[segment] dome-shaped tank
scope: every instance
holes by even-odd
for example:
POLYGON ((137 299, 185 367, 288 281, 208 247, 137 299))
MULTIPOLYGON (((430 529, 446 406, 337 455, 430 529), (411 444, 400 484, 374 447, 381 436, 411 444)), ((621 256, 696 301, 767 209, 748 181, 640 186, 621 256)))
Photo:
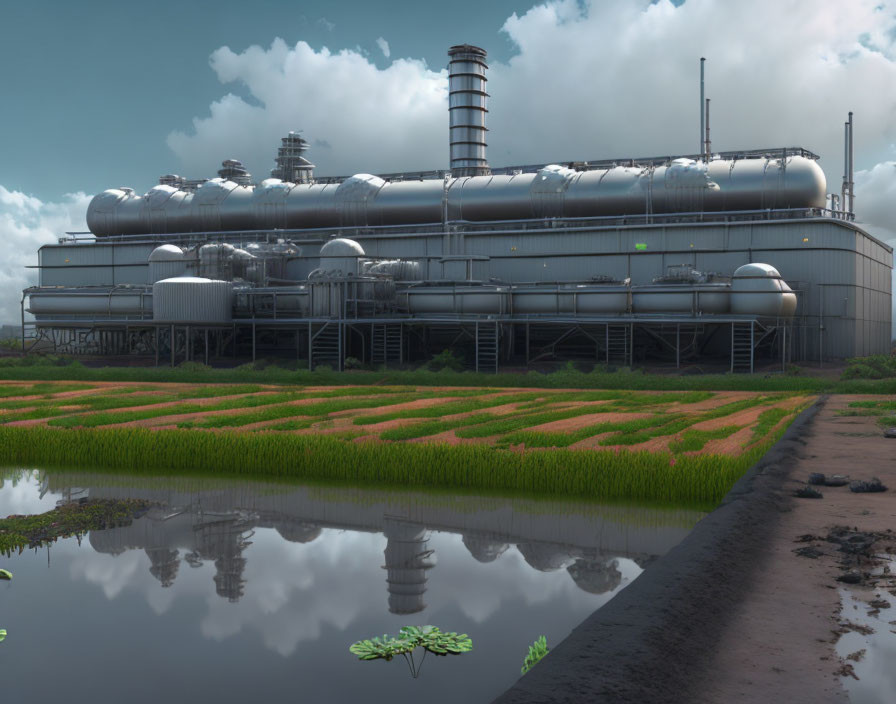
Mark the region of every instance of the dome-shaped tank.
POLYGON ((359 259, 365 255, 363 248, 358 242, 345 238, 335 238, 325 243, 320 249, 320 265, 317 276, 353 276, 358 274, 359 259))
POLYGON ((163 280, 153 283, 153 320, 182 323, 201 322, 205 323, 228 322, 232 319, 232 303, 233 291, 231 282, 213 280, 196 277, 183 276, 163 280))
POLYGON ((152 284, 158 281, 183 275, 187 269, 187 263, 183 249, 174 245, 166 244, 158 247, 152 251, 148 258, 149 266, 149 274, 148 283, 152 284))
POLYGON ((752 263, 739 267, 733 274, 731 288, 731 312, 735 314, 777 317, 790 317, 794 315, 797 303, 796 295, 782 278, 778 270, 769 264, 759 263, 752 263))

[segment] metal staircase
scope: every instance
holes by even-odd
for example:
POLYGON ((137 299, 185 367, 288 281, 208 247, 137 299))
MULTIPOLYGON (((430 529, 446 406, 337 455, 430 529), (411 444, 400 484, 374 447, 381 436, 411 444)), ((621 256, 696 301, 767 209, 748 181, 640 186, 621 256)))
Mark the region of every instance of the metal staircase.
POLYGON ((476 372, 497 373, 498 363, 499 330, 497 322, 477 322, 475 332, 476 372))
POLYGON ((748 322, 732 323, 731 342, 731 373, 754 373, 754 351, 756 342, 754 324, 752 320, 748 322))
POLYGON ((371 362, 376 365, 381 364, 388 365, 392 363, 402 364, 403 360, 402 337, 402 327, 401 323, 372 324, 372 335, 371 362))
POLYGON ((309 367, 314 369, 322 365, 330 365, 334 370, 342 371, 343 356, 342 351, 342 337, 340 324, 334 321, 312 326, 309 342, 309 367))
POLYGON ((630 365, 631 345, 630 327, 627 325, 616 325, 608 324, 606 327, 606 338, 605 343, 607 354, 607 364, 613 364, 630 365))

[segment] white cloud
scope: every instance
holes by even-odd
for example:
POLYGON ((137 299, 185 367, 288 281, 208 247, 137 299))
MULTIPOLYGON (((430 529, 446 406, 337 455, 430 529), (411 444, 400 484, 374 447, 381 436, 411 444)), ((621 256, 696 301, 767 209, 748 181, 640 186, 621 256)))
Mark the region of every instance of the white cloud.
POLYGON ((35 197, 16 191, 11 191, 0 185, 0 239, 4 244, 5 254, 0 260, 0 323, 14 323, 20 320, 20 303, 22 289, 38 283, 37 270, 24 268, 38 264, 36 252, 39 246, 54 242, 66 231, 86 231, 85 216, 90 197, 83 193, 66 194, 61 202, 45 202, 35 197))
POLYGON ((290 48, 279 38, 267 50, 254 46, 238 54, 225 46, 211 55, 211 64, 222 83, 244 82, 257 105, 229 93, 213 103, 208 117, 194 119, 192 133, 171 132, 167 142, 184 163, 184 173, 201 174, 213 173, 224 158, 240 158, 257 177, 264 177, 271 168, 280 138, 290 130, 302 129, 309 141, 321 140, 334 146, 333 150, 315 149, 307 154, 318 166, 318 173, 347 173, 400 170, 417 161, 409 155, 421 155, 425 164, 442 163, 447 157, 446 113, 447 89, 446 74, 429 71, 422 61, 398 59, 381 71, 358 50, 344 50, 334 53, 325 48, 316 51, 303 41, 290 48))
MULTIPOLYGON (((713 143, 719 150, 801 144, 821 154, 833 189, 838 191, 842 157, 842 124, 849 109, 856 112, 857 164, 865 168, 896 155, 896 103, 892 13, 874 0, 820 4, 807 0, 730 3, 719 0, 690 0, 677 8, 667 0, 656 2, 562 0, 535 6, 522 16, 512 15, 501 29, 517 50, 508 63, 490 62, 489 153, 493 165, 693 152, 698 147, 698 57, 707 56, 707 90, 713 106, 713 143)), ((423 61, 399 60, 380 70, 359 49, 317 50, 301 41, 291 48, 278 38, 266 50, 256 45, 237 53, 226 47, 213 52, 210 63, 221 83, 242 83, 253 97, 252 104, 229 93, 211 105, 209 115, 195 119, 192 132, 172 132, 168 141, 192 177, 212 173, 223 158, 236 155, 262 176, 271 168, 280 136, 300 126, 310 140, 326 140, 334 149, 308 152, 323 174, 438 168, 447 164, 447 72, 429 71, 423 61)), ((386 55, 387 43, 376 40, 386 55)))
POLYGON ((382 37, 379 37, 376 39, 376 43, 382 52, 385 58, 390 58, 391 53, 389 44, 387 40, 382 37))

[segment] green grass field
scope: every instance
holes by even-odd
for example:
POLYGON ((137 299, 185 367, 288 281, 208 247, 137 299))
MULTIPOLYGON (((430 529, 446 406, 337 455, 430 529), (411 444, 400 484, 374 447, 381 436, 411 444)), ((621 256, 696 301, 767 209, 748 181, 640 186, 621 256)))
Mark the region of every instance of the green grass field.
POLYGON ((121 385, 116 388, 39 382, 0 384, 0 466, 67 466, 141 473, 168 472, 222 476, 249 476, 583 497, 598 500, 638 500, 706 505, 718 501, 737 478, 764 452, 811 397, 790 392, 727 396, 701 391, 651 393, 631 390, 519 390, 494 387, 463 389, 381 385, 314 389, 307 386, 213 385, 121 385), (751 439, 726 454, 706 452, 707 444, 747 428, 751 439), (589 441, 588 449, 576 449, 579 441, 589 441), (649 453, 639 446, 651 440, 649 453))

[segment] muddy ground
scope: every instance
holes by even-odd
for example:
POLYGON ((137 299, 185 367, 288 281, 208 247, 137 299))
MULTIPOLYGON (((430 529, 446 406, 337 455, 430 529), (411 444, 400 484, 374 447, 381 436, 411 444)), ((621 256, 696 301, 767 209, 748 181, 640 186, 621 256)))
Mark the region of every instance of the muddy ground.
POLYGON ((837 415, 857 396, 827 397, 803 412, 778 444, 732 490, 721 507, 702 520, 686 540, 658 561, 604 607, 593 614, 513 687, 495 701, 501 704, 545 702, 758 702, 817 703, 849 701, 840 682, 848 673, 834 649, 838 636, 850 627, 841 615, 838 578, 855 571, 863 583, 849 587, 858 595, 870 592, 875 580, 868 555, 896 548, 890 532, 896 530, 896 440, 885 438, 875 418, 837 415), (892 489, 882 493, 852 493, 848 487, 819 487, 822 499, 796 499, 794 491, 805 486, 809 473, 847 474, 853 479, 879 478, 892 489), (872 544, 861 538, 858 553, 840 549, 855 531, 873 537, 872 544))

